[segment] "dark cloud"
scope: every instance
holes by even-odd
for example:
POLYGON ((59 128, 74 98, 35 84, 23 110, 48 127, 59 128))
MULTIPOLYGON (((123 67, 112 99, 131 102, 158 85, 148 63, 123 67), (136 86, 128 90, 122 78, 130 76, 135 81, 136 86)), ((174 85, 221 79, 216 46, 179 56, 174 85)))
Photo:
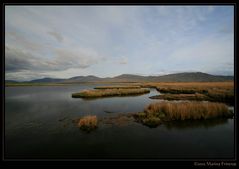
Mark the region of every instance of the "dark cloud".
POLYGON ((25 70, 32 70, 41 72, 42 71, 57 71, 66 70, 70 68, 79 68, 83 69, 88 67, 98 62, 97 59, 97 55, 88 51, 82 51, 78 50, 76 51, 72 51, 69 49, 56 49, 55 52, 56 56, 50 59, 37 57, 32 54, 28 52, 23 51, 23 50, 7 46, 6 45, 5 52, 5 67, 7 72, 14 72, 25 70))
POLYGON ((54 70, 61 70, 52 60, 35 57, 34 55, 28 52, 23 51, 23 50, 6 46, 5 51, 5 68, 7 72, 11 72, 16 71, 14 72, 25 70, 43 71, 54 70))
POLYGON ((28 54, 23 52, 23 51, 16 49, 14 49, 7 47, 5 49, 5 67, 6 71, 10 71, 10 72, 14 71, 29 70, 33 68, 32 65, 32 59, 33 57, 28 54))

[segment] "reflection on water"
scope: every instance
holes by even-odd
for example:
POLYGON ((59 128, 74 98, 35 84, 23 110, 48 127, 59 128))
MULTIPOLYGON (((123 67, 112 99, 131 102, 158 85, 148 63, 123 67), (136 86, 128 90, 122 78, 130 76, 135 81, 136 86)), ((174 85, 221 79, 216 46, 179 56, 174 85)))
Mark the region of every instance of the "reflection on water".
POLYGON ((218 119, 214 119, 204 120, 195 120, 191 121, 193 120, 178 121, 168 122, 163 125, 165 125, 168 130, 169 128, 169 130, 174 128, 178 129, 182 129, 182 130, 190 128, 190 129, 193 128, 203 128, 207 129, 211 127, 214 127, 219 125, 226 124, 228 123, 228 119, 222 118, 218 119))
POLYGON ((226 120, 222 119, 206 121, 189 121, 168 123, 152 129, 137 123, 131 118, 120 117, 120 113, 137 112, 142 111, 148 104, 159 101, 149 99, 149 96, 157 95, 158 93, 155 89, 151 89, 150 93, 143 95, 131 97, 121 97, 105 98, 93 100, 86 100, 78 98, 72 98, 71 94, 81 90, 94 88, 96 85, 71 85, 67 86, 44 86, 38 87, 34 86, 24 87, 6 87, 5 110, 5 158, 158 158, 162 159, 167 158, 233 158, 234 154, 234 120, 230 119, 226 120), (94 131, 88 134, 81 131, 72 121, 85 115, 96 115, 99 119, 99 127, 94 131))

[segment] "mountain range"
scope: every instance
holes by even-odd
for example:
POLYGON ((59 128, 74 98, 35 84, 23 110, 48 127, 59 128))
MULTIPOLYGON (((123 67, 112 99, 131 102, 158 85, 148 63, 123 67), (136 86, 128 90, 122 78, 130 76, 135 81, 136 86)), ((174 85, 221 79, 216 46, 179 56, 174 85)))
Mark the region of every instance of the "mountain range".
MULTIPOLYGON (((118 76, 112 77, 102 78, 91 75, 87 76, 78 76, 67 79, 66 79, 45 78, 32 80, 26 82, 43 83, 41 82, 50 83, 60 83, 58 82, 65 83, 69 83, 90 82, 217 82, 228 81, 232 81, 234 80, 234 76, 230 76, 214 75, 209 74, 200 72, 189 72, 185 73, 178 73, 165 75, 157 76, 144 76, 129 74, 123 74, 118 76)), ((10 80, 6 80, 6 82, 17 82, 10 80)))

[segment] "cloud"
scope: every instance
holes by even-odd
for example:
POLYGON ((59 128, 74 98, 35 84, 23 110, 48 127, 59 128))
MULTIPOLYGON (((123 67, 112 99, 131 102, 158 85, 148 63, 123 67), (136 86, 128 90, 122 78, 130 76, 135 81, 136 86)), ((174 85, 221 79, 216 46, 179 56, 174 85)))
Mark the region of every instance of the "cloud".
POLYGON ((224 70, 228 72, 229 72, 229 70, 233 71, 234 67, 233 65, 234 61, 233 57, 234 57, 233 39, 230 38, 230 36, 219 37, 217 36, 209 36, 207 37, 202 40, 190 45, 190 47, 188 46, 187 45, 178 50, 173 52, 169 57, 171 61, 170 65, 171 64, 175 65, 179 69, 187 69, 194 68, 198 70, 200 70, 204 72, 221 72, 221 74, 224 70))
POLYGON ((62 65, 60 66, 64 69, 73 68, 86 68, 94 64, 98 63, 101 57, 95 52, 89 49, 77 48, 79 49, 60 49, 62 48, 54 50, 57 56, 54 60, 54 64, 55 63, 58 65, 62 65))
POLYGON ((51 59, 41 58, 34 56, 32 53, 26 52, 22 50, 17 48, 11 47, 6 46, 5 51, 5 58, 6 56, 5 63, 5 67, 7 72, 28 70, 41 71, 57 70, 61 70, 62 69, 62 65, 57 65, 55 61, 56 60, 51 59))
POLYGON ((11 44, 13 46, 18 46, 18 48, 20 48, 26 51, 31 51, 38 52, 42 50, 43 49, 47 49, 48 47, 47 45, 34 41, 27 37, 15 30, 16 31, 6 31, 5 38, 6 36, 6 41, 7 45, 11 44))
POLYGON ((44 71, 65 70, 71 68, 79 68, 84 69, 94 64, 98 63, 98 59, 101 58, 95 52, 91 51, 88 49, 79 49, 75 50, 71 49, 56 49, 55 52, 55 57, 48 59, 50 58, 41 58, 37 57, 30 53, 28 53, 16 48, 6 46, 5 50, 6 62, 6 70, 7 72, 16 71, 29 70, 40 71, 44 71))
POLYGON ((121 57, 119 63, 122 64, 128 64, 128 59, 125 57, 121 57))
POLYGON ((225 67, 225 63, 233 63, 233 7, 227 6, 154 6, 70 6, 22 6, 7 6, 5 12, 6 32, 5 36, 6 44, 6 71, 13 77, 14 73, 23 76, 25 72, 27 77, 32 77, 28 71, 32 71, 36 75, 48 75, 60 77, 67 76, 87 75, 87 73, 94 74, 103 77, 117 75, 123 73, 153 74, 176 71, 192 70, 205 71, 225 71, 230 72, 232 67, 225 67), (160 72, 161 68, 165 72, 160 72))
POLYGON ((41 71, 41 72, 34 70, 23 70, 15 72, 6 72, 5 77, 5 79, 10 80, 24 81, 28 81, 34 79, 47 78, 45 77, 56 78, 70 78, 77 75, 83 75, 88 76, 86 75, 94 74, 92 72, 87 69, 80 69, 74 68, 70 68, 66 70, 48 71, 41 71))
POLYGON ((63 40, 63 38, 61 34, 57 32, 53 31, 55 32, 51 31, 49 32, 48 33, 48 34, 54 37, 58 42, 62 42, 63 40))
POLYGON ((24 52, 21 50, 15 48, 11 48, 7 46, 5 48, 5 68, 7 72, 16 71, 27 70, 34 69, 34 65, 37 61, 38 62, 36 58, 34 58, 31 54, 24 52))
POLYGON ((28 81, 34 79, 38 79, 42 78, 49 77, 48 73, 46 72, 39 72, 27 70, 20 70, 22 71, 14 72, 7 72, 5 75, 5 79, 9 80, 24 81, 28 81))

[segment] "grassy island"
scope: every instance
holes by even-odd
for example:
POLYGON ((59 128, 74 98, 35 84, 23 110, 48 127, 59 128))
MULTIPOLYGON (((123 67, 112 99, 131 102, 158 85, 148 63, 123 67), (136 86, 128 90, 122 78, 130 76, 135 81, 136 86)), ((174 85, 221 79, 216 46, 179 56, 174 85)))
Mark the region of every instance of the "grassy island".
POLYGON ((103 89, 99 90, 95 89, 97 90, 84 90, 78 93, 73 93, 72 96, 74 98, 94 98, 101 97, 118 96, 127 96, 138 95, 148 93, 151 91, 147 89, 103 89))
POLYGON ((146 107, 143 112, 140 112, 133 115, 137 122, 139 122, 150 127, 156 127, 162 123, 163 122, 178 120, 202 120, 218 118, 228 118, 233 117, 233 112, 230 111, 226 105, 222 103, 204 102, 199 102, 194 101, 190 102, 160 102, 151 104, 146 107))
POLYGON ((98 87, 93 88, 95 89, 138 89, 141 87, 139 86, 102 86, 98 87))
POLYGON ((235 100, 234 93, 234 86, 233 82, 190 82, 186 83, 162 83, 154 84, 157 91, 158 91, 163 94, 150 97, 152 99, 156 99, 175 100, 192 100, 203 101, 220 102, 225 103, 230 105, 234 105, 235 100))

